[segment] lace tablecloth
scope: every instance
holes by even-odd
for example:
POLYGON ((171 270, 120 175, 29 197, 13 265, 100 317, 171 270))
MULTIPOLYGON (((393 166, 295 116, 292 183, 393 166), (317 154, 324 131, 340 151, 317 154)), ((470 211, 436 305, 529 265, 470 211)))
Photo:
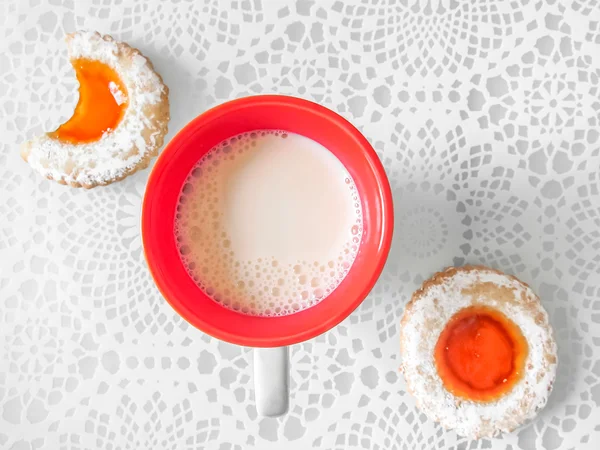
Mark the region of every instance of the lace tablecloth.
POLYGON ((0 448, 5 449, 396 449, 597 449, 600 433, 600 4, 595 0, 368 0, 358 1, 0 0, 0 448), (171 90, 172 117, 169 138, 194 116, 225 100, 260 93, 286 93, 316 101, 336 111, 357 125, 374 145, 386 167, 393 189, 397 222, 393 247, 384 274, 368 299, 340 326, 320 337, 292 348, 291 403, 289 414, 277 419, 258 417, 254 404, 250 350, 219 342, 190 327, 162 300, 148 272, 140 244, 140 207, 149 170, 104 188, 77 190, 44 180, 19 158, 18 146, 25 138, 54 127, 70 114, 77 98, 77 87, 62 39, 65 33, 81 28, 106 32, 141 49, 154 63, 171 90), (533 423, 510 435, 471 442, 441 429, 418 412, 399 372, 398 322, 404 306, 421 281, 442 267, 470 262, 489 265, 519 276, 538 292, 549 312, 559 346, 560 365, 555 389, 546 408, 533 423))

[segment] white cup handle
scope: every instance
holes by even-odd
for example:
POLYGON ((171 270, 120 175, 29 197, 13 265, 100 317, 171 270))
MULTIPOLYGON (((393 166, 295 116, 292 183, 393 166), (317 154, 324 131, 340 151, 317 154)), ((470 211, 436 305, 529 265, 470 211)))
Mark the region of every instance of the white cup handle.
POLYGON ((288 411, 289 397, 288 381, 289 379, 288 356, 288 346, 284 347, 264 348, 257 348, 253 349, 255 399, 257 411, 259 415, 270 417, 276 417, 284 414, 288 411))

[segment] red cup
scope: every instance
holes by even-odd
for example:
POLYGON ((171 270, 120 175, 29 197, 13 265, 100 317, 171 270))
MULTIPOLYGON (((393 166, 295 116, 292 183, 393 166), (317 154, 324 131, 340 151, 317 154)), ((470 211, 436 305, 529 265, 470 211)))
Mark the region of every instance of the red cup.
POLYGON ((361 303, 371 290, 383 269, 391 244, 393 225, 393 211, 391 191, 384 169, 373 148, 362 134, 351 124, 333 111, 312 102, 292 97, 273 95, 261 95, 234 100, 213 108, 194 119, 173 138, 160 155, 149 178, 143 203, 142 220, 142 238, 147 263, 156 284, 164 297, 179 314, 195 327, 216 338, 236 344, 257 347, 275 347, 291 345, 314 337, 330 329, 342 321, 361 303), (271 317, 250 316, 223 307, 206 295, 189 276, 180 258, 174 236, 174 219, 179 195, 185 179, 198 160, 217 144, 226 139, 242 133, 262 129, 279 129, 303 135, 320 143, 339 159, 353 178, 361 200, 363 216, 363 235, 356 258, 347 275, 336 289, 327 297, 314 306, 291 315, 271 317))

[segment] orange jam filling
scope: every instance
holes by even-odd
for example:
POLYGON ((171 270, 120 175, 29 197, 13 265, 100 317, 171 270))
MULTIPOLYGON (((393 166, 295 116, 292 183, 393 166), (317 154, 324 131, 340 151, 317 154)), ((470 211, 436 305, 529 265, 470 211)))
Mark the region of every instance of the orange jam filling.
POLYGON ((435 348, 435 359, 436 367, 446 389, 454 395, 470 400, 482 402, 493 401, 508 392, 523 375, 525 361, 528 354, 528 345, 518 326, 499 311, 485 306, 471 306, 461 310, 452 317, 440 335, 435 348))
POLYGON ((115 70, 102 62, 86 59, 77 59, 72 61, 79 84, 79 99, 72 117, 51 134, 53 138, 76 144, 97 141, 109 130, 114 130, 121 120, 127 107, 127 90, 115 70))

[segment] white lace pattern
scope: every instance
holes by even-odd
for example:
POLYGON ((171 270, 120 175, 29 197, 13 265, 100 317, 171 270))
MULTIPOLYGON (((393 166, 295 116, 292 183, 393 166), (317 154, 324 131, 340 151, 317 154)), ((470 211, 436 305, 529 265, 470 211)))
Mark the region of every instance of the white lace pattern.
POLYGON ((336 449, 473 449, 524 450, 597 448, 600 435, 600 1, 589 0, 0 0, 0 449, 336 449), (395 237, 386 270, 368 299, 343 323, 324 335, 292 348, 291 411, 279 419, 258 417, 254 404, 250 350, 217 341, 190 327, 161 297, 148 273, 140 243, 140 208, 149 169, 123 181, 89 191, 70 188, 43 179, 19 158, 19 143, 54 127, 71 114, 78 95, 62 36, 77 29, 96 30, 132 44, 150 58, 170 89, 171 117, 168 139, 197 114, 226 100, 259 93, 284 93, 311 99, 338 112, 357 125, 378 151, 391 180, 396 211, 395 237), (398 326, 403 307, 420 283, 442 267, 467 263, 488 265, 518 276, 540 295, 555 331, 559 349, 558 379, 548 405, 531 425, 497 439, 470 442, 430 422, 416 409, 399 372, 398 326))

